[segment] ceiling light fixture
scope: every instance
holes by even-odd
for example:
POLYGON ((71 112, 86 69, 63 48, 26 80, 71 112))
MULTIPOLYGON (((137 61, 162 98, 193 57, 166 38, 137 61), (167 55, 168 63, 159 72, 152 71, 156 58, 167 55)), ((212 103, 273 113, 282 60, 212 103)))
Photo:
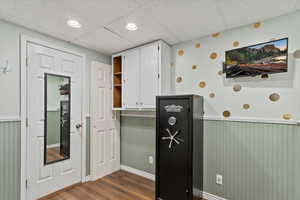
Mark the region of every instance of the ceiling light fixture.
POLYGON ((68 26, 72 27, 73 28, 81 28, 82 26, 79 21, 75 20, 68 20, 67 22, 68 26))
POLYGON ((130 31, 136 31, 138 28, 136 24, 134 23, 129 23, 126 25, 126 29, 130 31))

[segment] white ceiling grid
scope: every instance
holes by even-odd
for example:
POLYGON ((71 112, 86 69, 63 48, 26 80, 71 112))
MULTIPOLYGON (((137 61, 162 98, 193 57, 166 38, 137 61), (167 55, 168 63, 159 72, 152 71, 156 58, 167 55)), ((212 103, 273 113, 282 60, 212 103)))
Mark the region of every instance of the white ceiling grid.
POLYGON ((147 42, 158 39, 162 39, 172 44, 197 38, 217 32, 248 24, 293 12, 300 8, 300 0, 187 0, 76 0, 0 0, 0 18, 52 36, 67 41, 108 54, 126 49, 147 42), (82 29, 72 29, 65 24, 68 19, 77 19, 82 25, 82 29), (138 24, 139 30, 131 32, 124 28, 129 21, 138 24))

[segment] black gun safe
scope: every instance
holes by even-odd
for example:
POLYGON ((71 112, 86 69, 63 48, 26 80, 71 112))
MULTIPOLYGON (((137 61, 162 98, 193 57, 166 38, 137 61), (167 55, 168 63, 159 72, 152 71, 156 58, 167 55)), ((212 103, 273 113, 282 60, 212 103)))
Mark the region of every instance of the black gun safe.
POLYGON ((203 97, 194 95, 181 95, 177 96, 159 96, 156 100, 156 183, 156 200, 200 200, 202 196, 203 186, 203 97))

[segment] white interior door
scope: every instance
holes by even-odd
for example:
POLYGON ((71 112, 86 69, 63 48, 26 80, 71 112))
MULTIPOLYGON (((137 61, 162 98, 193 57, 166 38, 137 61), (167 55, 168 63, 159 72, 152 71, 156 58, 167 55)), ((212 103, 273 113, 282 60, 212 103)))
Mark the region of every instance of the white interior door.
POLYGON ((120 135, 119 112, 112 110, 112 83, 111 79, 112 75, 112 66, 96 62, 92 62, 91 85, 91 174, 92 180, 96 180, 102 177, 112 173, 116 171, 120 170, 120 135))
POLYGON ((123 73, 123 85, 124 83, 123 91, 124 95, 122 96, 124 97, 123 101, 125 105, 125 108, 135 108, 139 107, 140 103, 139 98, 139 84, 140 76, 139 78, 140 64, 140 53, 139 49, 134 49, 129 51, 124 54, 123 73))
POLYGON ((141 107, 144 108, 155 108, 156 95, 158 94, 158 89, 159 85, 158 76, 159 61, 158 52, 158 44, 156 43, 141 48, 140 57, 141 61, 140 76, 140 95, 141 107))
POLYGON ((27 194, 27 199, 32 200, 36 199, 76 183, 81 182, 81 152, 82 148, 81 137, 81 129, 74 126, 82 123, 81 113, 82 103, 82 79, 81 75, 83 64, 83 58, 78 56, 35 44, 29 43, 27 45, 28 66, 27 73, 28 86, 27 93, 27 115, 28 119, 27 138, 27 179, 28 183, 27 194), (44 125, 45 127, 44 116, 45 86, 44 81, 45 73, 48 73, 67 76, 71 78, 71 109, 70 122, 71 126, 70 135, 70 159, 47 165, 44 165, 44 125))

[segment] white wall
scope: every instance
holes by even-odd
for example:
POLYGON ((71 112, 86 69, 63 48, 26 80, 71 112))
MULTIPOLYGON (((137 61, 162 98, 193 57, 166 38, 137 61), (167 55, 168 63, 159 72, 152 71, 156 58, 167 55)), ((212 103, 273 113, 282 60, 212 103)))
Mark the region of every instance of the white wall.
POLYGON ((13 118, 19 116, 20 108, 20 90, 19 57, 19 34, 16 30, 14 31, 10 29, 12 28, 4 23, 0 22, 0 65, 8 59, 11 70, 7 75, 0 74, 0 118, 13 118))
POLYGON ((20 61, 19 42, 20 34, 24 34, 31 37, 51 43, 55 45, 81 53, 86 55, 86 66, 87 91, 86 93, 87 103, 86 107, 89 112, 89 92, 90 69, 91 61, 97 61, 109 64, 111 62, 110 57, 88 49, 84 48, 50 37, 27 29, 10 23, 6 22, 0 20, 0 64, 2 60, 3 61, 8 60, 11 68, 11 72, 6 75, 0 75, 0 118, 15 118, 19 116, 20 112, 20 61))
POLYGON ((265 119, 272 120, 282 120, 282 114, 292 114, 293 119, 300 120, 300 105, 299 101, 300 97, 300 60, 294 59, 292 54, 295 50, 300 49, 300 28, 299 24, 300 18, 300 11, 292 14, 263 22, 259 28, 254 28, 252 24, 232 30, 220 33, 219 37, 208 36, 197 40, 182 43, 174 46, 173 49, 174 62, 176 69, 176 77, 182 77, 182 83, 176 83, 176 90, 177 94, 195 93, 204 96, 205 100, 205 116, 208 117, 224 119, 223 115, 223 111, 227 110, 231 112, 231 118, 259 120, 265 119), (269 79, 264 80, 259 77, 251 78, 225 79, 225 75, 221 76, 217 72, 222 69, 222 64, 225 60, 225 51, 238 47, 233 47, 233 42, 238 41, 241 47, 269 41, 273 38, 281 39, 285 37, 289 37, 289 60, 288 73, 276 74, 270 75, 269 79), (280 100, 276 102, 270 102, 269 95, 277 92, 280 96, 280 100), (234 92, 232 87, 236 84, 242 85, 242 90, 239 92, 234 92), (214 60, 210 58, 210 54, 214 52, 218 53, 218 57, 214 60), (205 81, 206 87, 201 89, 198 85, 200 81, 205 81), (250 104, 250 110, 243 109, 243 104, 250 104), (184 50, 184 55, 179 57, 178 53, 179 50, 184 50), (216 93, 214 98, 209 97, 209 93, 216 93), (195 47, 196 43, 200 43, 200 48, 195 47), (192 65, 197 65, 197 69, 192 69, 192 65))

